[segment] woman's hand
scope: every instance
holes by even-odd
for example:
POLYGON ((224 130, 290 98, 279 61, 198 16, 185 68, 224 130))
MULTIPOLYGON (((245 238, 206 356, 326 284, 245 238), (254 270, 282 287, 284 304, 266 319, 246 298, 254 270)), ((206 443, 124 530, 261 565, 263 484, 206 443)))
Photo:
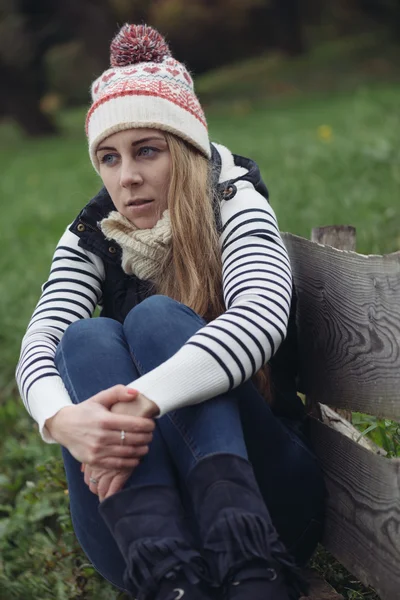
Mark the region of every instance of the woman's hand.
POLYGON ((149 418, 153 418, 159 414, 159 407, 155 403, 139 392, 133 389, 129 389, 132 395, 133 401, 128 403, 124 402, 116 402, 111 408, 111 412, 139 417, 149 418))
MULTIPOLYGON (((99 500, 101 501, 121 490, 130 476, 134 469, 122 469, 118 470, 110 469, 99 469, 90 467, 90 465, 83 465, 82 469, 84 473, 84 479, 90 490, 95 494, 99 496, 99 500)), ((139 465, 139 460, 137 462, 139 465)))
MULTIPOLYGON (((85 475, 85 482, 91 491, 99 496, 99 500, 101 501, 122 489, 128 479, 133 471, 133 469, 98 469, 90 467, 90 465, 83 465, 82 469, 85 475)), ((111 407, 111 411, 120 414, 130 415, 133 417, 149 417, 154 416, 159 413, 159 409, 157 405, 143 395, 134 390, 130 390, 134 401, 128 402, 117 402, 111 407)), ((136 464, 139 464, 139 459, 136 464)))
POLYGON ((68 406, 63 408, 51 418, 46 421, 46 426, 55 441, 66 447, 79 462, 102 469, 112 469, 116 470, 136 468, 139 459, 147 453, 149 444, 152 438, 152 432, 155 426, 153 419, 123 414, 113 414, 110 410, 114 404, 125 404, 130 402, 137 396, 137 392, 122 385, 118 385, 101 392, 79 404, 68 406), (121 444, 121 430, 125 431, 125 443, 121 444))

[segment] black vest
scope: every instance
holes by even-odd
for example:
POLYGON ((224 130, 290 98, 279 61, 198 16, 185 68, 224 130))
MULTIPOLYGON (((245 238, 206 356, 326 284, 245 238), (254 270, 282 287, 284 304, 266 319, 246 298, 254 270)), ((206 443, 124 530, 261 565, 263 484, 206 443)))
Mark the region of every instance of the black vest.
MULTIPOLYGON (((79 237, 79 246, 99 256, 104 261, 105 279, 102 285, 102 307, 101 316, 112 318, 122 323, 131 309, 154 292, 150 283, 124 273, 121 266, 121 247, 115 242, 107 241, 97 224, 116 208, 104 186, 97 195, 84 207, 70 227, 71 231, 79 237)), ((297 420, 303 418, 304 413, 303 406, 296 394, 297 351, 295 313, 296 300, 294 292, 291 309, 287 337, 269 363, 271 375, 274 401, 273 408, 275 414, 297 420)), ((219 155, 212 145, 213 182, 217 192, 214 212, 217 230, 221 230, 218 198, 228 200, 236 194, 236 183, 238 179, 249 180, 268 202, 268 191, 262 179, 257 164, 246 158, 234 155, 235 165, 246 167, 248 171, 244 176, 219 184, 220 162, 219 155)))

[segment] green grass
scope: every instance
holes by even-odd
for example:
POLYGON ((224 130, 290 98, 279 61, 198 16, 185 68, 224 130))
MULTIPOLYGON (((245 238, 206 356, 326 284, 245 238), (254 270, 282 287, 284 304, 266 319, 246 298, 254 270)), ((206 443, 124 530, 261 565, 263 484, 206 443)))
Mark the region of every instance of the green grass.
MULTIPOLYGON (((3 245, 0 261, 0 456, 0 599, 10 599, 117 598, 118 594, 97 577, 76 545, 69 521, 66 486, 59 459, 59 448, 40 443, 35 427, 25 414, 18 399, 13 378, 21 338, 40 292, 40 285, 45 280, 55 245, 67 225, 100 186, 100 181, 90 165, 83 133, 84 110, 73 110, 58 115, 64 136, 56 139, 30 141, 22 138, 17 129, 7 124, 0 125, 1 159, 0 195, 3 217, 0 222, 0 235, 3 245)), ((400 180, 399 113, 400 85, 392 78, 384 85, 357 72, 352 80, 358 84, 350 90, 350 74, 329 93, 322 93, 315 80, 308 79, 310 90, 289 93, 287 88, 277 86, 273 98, 264 96, 258 82, 267 71, 275 81, 304 78, 304 59, 297 64, 284 62, 279 57, 272 66, 261 59, 252 62, 252 75, 243 83, 243 66, 227 69, 225 73, 207 75, 199 83, 199 89, 209 105, 208 118, 212 139, 258 161, 270 191, 271 202, 277 213, 281 228, 309 238, 311 227, 334 224, 356 225, 358 251, 365 253, 384 253, 398 250, 400 246, 400 210, 398 206, 400 180)), ((335 70, 332 65, 345 64, 345 51, 338 57, 328 46, 319 58, 313 57, 315 74, 321 73, 325 64, 333 79, 335 70)), ((346 579, 343 588, 348 599, 375 597, 361 587, 350 589, 346 579)), ((393 425, 380 422, 369 433, 376 436, 391 430, 392 439, 398 432, 393 425)), ((392 455, 398 451, 398 438, 394 438, 392 455)), ((374 423, 360 423, 361 430, 374 423)))
POLYGON ((385 450, 387 458, 396 458, 400 457, 400 424, 386 419, 382 419, 360 413, 353 413, 352 418, 353 425, 360 430, 360 437, 368 436, 373 442, 385 450))
MULTIPOLYGON (((311 227, 333 224, 351 224, 357 228, 358 251, 365 253, 383 253, 397 250, 400 246, 400 213, 396 207, 400 182, 399 113, 400 86, 392 85, 375 89, 364 88, 322 99, 313 97, 282 101, 274 107, 246 106, 245 114, 238 114, 236 108, 228 106, 224 112, 209 110, 209 124, 212 138, 236 151, 257 160, 270 191, 271 202, 278 215, 280 228, 309 238, 311 227), (319 138, 318 129, 324 125, 331 127, 332 137, 327 140, 319 138)), ((4 213, 0 228, 4 250, 0 259, 0 309, 2 317, 0 361, 2 365, 0 384, 2 390, 8 389, 22 333, 38 296, 40 283, 45 279, 55 244, 65 228, 100 185, 100 181, 90 165, 82 131, 84 112, 79 110, 60 116, 66 132, 61 139, 34 141, 22 140, 11 127, 2 127, 0 195, 4 213)))
POLYGON ((380 600, 378 595, 370 588, 366 588, 339 563, 321 546, 319 546, 311 561, 310 566, 319 572, 320 576, 330 583, 338 593, 342 594, 345 600, 380 600))
POLYGON ((398 67, 400 56, 400 47, 387 39, 387 31, 376 31, 346 38, 315 44, 308 53, 288 62, 283 54, 269 53, 208 72, 197 83, 197 90, 206 106, 224 106, 228 103, 237 103, 241 100, 250 101, 275 102, 277 98, 290 98, 309 97, 310 93, 321 96, 333 93, 352 90, 365 85, 372 87, 383 83, 400 81, 400 71, 398 67))
POLYGON ((400 98, 400 85, 372 90, 364 88, 351 93, 336 95, 324 99, 314 98, 281 101, 280 106, 248 108, 246 115, 239 115, 227 108, 224 115, 212 116, 210 120, 211 129, 217 139, 237 151, 254 157, 258 162, 270 191, 272 204, 278 215, 281 229, 309 237, 311 228, 315 226, 338 224, 351 224, 357 228, 357 249, 364 253, 382 253, 397 250, 400 244, 398 236, 400 217, 396 204, 400 181, 400 152, 397 140, 400 122, 396 109, 400 98), (321 126, 329 126, 333 136, 327 140, 320 139, 318 131, 321 126))

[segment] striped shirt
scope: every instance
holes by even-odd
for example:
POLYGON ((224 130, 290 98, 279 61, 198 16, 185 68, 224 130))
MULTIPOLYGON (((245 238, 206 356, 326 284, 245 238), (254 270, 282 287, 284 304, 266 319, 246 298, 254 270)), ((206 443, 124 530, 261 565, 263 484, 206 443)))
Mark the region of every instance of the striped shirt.
MULTIPOLYGON (((198 331, 169 359, 133 382, 131 386, 144 394, 159 406, 161 415, 178 408, 204 401, 236 387, 248 379, 271 358, 285 337, 288 323, 292 289, 292 279, 289 259, 280 235, 275 214, 266 199, 254 189, 251 182, 240 179, 235 183, 237 191, 233 198, 220 201, 222 230, 220 240, 223 274, 223 289, 226 311, 198 331)), ((90 318, 102 298, 102 284, 106 276, 102 259, 78 246, 79 238, 67 228, 56 248, 48 280, 42 287, 42 294, 34 312, 23 340, 16 376, 21 396, 28 411, 38 423, 43 439, 52 441, 44 422, 65 406, 72 402, 54 363, 56 348, 69 324, 79 319, 90 318)), ((222 146, 216 145, 222 159, 220 183, 247 173, 244 168, 235 166, 232 154, 222 146)))

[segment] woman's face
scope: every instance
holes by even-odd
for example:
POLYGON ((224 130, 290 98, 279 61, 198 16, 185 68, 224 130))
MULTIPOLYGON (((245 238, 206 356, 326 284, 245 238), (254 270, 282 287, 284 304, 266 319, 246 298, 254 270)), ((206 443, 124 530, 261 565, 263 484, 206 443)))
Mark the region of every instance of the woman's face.
POLYGON ((167 206, 167 201, 171 171, 171 155, 164 135, 160 130, 140 128, 142 129, 131 129, 115 133, 101 142, 96 151, 100 166, 100 175, 107 190, 117 210, 139 229, 150 229, 157 223, 167 206))

